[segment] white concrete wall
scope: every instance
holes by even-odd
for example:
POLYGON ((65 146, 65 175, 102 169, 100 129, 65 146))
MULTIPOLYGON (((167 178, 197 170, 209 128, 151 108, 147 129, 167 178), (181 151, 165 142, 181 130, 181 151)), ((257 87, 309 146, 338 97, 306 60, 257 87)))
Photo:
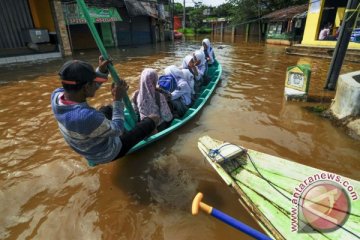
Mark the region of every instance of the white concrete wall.
POLYGON ((360 115, 360 84, 352 76, 360 75, 360 71, 355 71, 357 72, 352 72, 347 74, 341 75, 338 80, 336 94, 334 101, 330 109, 336 118, 341 119, 353 115, 353 116, 360 115))

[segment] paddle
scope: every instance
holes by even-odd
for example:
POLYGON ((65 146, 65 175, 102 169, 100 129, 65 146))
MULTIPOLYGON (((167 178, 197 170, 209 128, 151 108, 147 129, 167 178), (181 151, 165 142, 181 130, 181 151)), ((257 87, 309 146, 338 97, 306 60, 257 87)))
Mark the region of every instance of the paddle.
MULTIPOLYGON (((80 8, 83 12, 89 28, 96 43, 104 59, 107 60, 109 59, 109 56, 97 31, 93 22, 92 21, 86 5, 84 1, 85 0, 77 0, 77 3, 80 8)), ((128 125, 132 128, 134 127, 136 123, 136 119, 137 119, 128 96, 126 95, 123 99, 125 106, 130 114, 130 118, 126 120, 128 120, 128 125)), ((113 65, 111 63, 107 66, 113 79, 113 83, 118 83, 123 80, 120 79, 113 65)))
POLYGON ((192 203, 192 213, 194 216, 198 214, 198 210, 199 208, 205 212, 235 228, 255 238, 256 239, 267 240, 271 240, 271 238, 260 232, 243 223, 220 211, 202 202, 201 201, 203 197, 203 194, 199 192, 195 197, 192 203))

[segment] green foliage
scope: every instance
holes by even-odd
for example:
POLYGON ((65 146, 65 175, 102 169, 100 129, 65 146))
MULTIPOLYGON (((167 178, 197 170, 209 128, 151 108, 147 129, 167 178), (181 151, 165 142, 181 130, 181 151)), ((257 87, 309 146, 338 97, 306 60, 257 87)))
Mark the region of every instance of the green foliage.
POLYGON ((199 34, 207 34, 212 32, 212 29, 210 28, 202 27, 196 30, 192 28, 178 29, 178 32, 180 32, 188 36, 196 35, 195 34, 195 32, 199 34))
POLYGON ((304 4, 310 2, 307 0, 257 0, 259 1, 253 0, 229 0, 227 3, 231 5, 230 12, 231 17, 234 22, 242 22, 251 19, 258 18, 259 15, 263 15, 280 9, 286 8, 291 6, 304 4))
POLYGON ((212 29, 210 28, 202 27, 196 31, 197 33, 202 34, 208 34, 212 32, 212 29))
POLYGON ((214 8, 211 15, 218 18, 225 17, 229 17, 232 13, 232 11, 233 5, 229 3, 225 3, 218 6, 219 7, 214 8))
POLYGON ((184 29, 182 28, 177 30, 179 31, 177 32, 180 32, 188 36, 191 35, 189 36, 195 35, 195 33, 194 29, 190 28, 184 28, 184 29))
POLYGON ((177 15, 182 14, 183 12, 183 5, 180 3, 174 3, 174 14, 177 15))
POLYGON ((195 30, 195 31, 200 28, 204 25, 203 21, 205 18, 205 14, 204 16, 203 12, 206 8, 205 6, 201 6, 201 7, 194 8, 191 10, 189 12, 190 23, 191 25, 195 30))

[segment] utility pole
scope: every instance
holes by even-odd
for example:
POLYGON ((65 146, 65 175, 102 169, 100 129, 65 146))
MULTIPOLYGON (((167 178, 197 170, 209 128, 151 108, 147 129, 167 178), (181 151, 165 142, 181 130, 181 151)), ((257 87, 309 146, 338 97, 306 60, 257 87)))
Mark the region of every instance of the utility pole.
POLYGON ((340 32, 332 59, 327 77, 327 82, 323 89, 331 90, 335 90, 337 82, 346 53, 355 22, 356 22, 358 6, 359 6, 360 0, 348 0, 348 1, 343 21, 340 27, 340 32))
POLYGON ((259 32, 258 30, 259 38, 259 43, 261 42, 262 36, 261 21, 260 14, 261 16, 260 7, 260 0, 258 0, 258 24, 259 32))
POLYGON ((183 15, 182 24, 182 28, 185 29, 185 25, 186 15, 185 4, 185 0, 183 0, 183 15))
POLYGON ((171 22, 170 20, 171 24, 171 28, 170 26, 171 34, 171 40, 174 41, 174 0, 169 0, 169 1, 171 5, 171 22))

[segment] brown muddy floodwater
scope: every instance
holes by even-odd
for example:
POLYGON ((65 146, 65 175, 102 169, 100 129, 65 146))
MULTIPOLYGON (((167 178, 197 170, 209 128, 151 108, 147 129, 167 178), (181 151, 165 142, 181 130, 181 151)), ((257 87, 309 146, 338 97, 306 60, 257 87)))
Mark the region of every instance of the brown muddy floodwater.
MULTIPOLYGON (((212 239, 248 239, 245 235, 204 214, 194 217, 190 214, 191 201, 198 191, 204 192, 206 202, 256 228, 261 229, 238 202, 236 193, 225 185, 220 178, 204 160, 197 148, 197 140, 200 136, 205 135, 243 145, 250 148, 360 180, 360 142, 353 140, 341 129, 336 128, 328 121, 303 108, 314 105, 309 103, 283 102, 283 91, 286 67, 301 63, 310 63, 313 71, 310 92, 325 97, 335 94, 322 92, 329 63, 327 60, 285 55, 283 47, 227 42, 215 42, 215 53, 223 68, 222 80, 209 102, 196 118, 169 136, 139 152, 112 163, 92 168, 87 166, 86 161, 76 154, 65 144, 52 115, 49 98, 52 91, 60 85, 56 72, 65 60, 13 65, 0 68, 0 193, 0 239, 212 239)), ((129 93, 138 87, 139 76, 143 68, 151 67, 161 71, 168 65, 179 64, 184 56, 199 47, 199 41, 192 41, 125 49, 111 50, 116 68, 131 86, 129 93)), ((110 102, 109 84, 105 84, 90 103, 96 107, 110 102)), ((98 51, 86 51, 76 54, 75 58, 89 61, 96 65, 98 51)), ((346 63, 343 68, 343 73, 360 69, 360 64, 346 63)))

